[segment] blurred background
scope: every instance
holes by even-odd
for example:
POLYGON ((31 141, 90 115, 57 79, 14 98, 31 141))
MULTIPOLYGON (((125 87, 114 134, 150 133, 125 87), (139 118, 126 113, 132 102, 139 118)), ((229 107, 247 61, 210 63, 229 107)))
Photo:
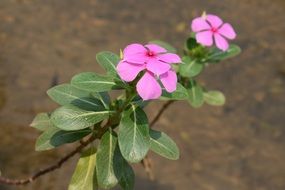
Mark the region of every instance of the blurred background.
MULTIPOLYGON (((199 81, 210 89, 217 89, 223 91, 227 98, 226 106, 219 107, 204 106, 198 109, 194 109, 184 102, 179 102, 171 106, 155 127, 170 135, 177 143, 181 151, 180 161, 170 161, 153 154, 149 155, 153 162, 154 181, 150 181, 140 164, 134 165, 137 176, 135 190, 285 190, 285 65, 285 15, 285 0, 132 0, 0 0, 0 169, 3 176, 22 178, 52 163, 74 147, 74 145, 68 145, 56 150, 44 152, 34 152, 34 143, 39 134, 37 131, 28 127, 36 113, 50 111, 57 106, 46 96, 46 90, 56 83, 68 82, 74 74, 85 71, 104 72, 95 62, 95 53, 104 50, 109 50, 117 53, 128 44, 134 42, 144 43, 154 39, 165 40, 180 49, 189 33, 189 24, 192 18, 200 15, 204 10, 219 15, 226 21, 231 23, 239 35, 235 43, 242 47, 243 53, 239 56, 221 64, 208 67, 199 78, 199 81)), ((14 187, 0 186, 0 190, 66 190, 78 156, 67 163, 59 170, 44 176, 28 186, 22 187, 14 187)), ((162 102, 155 102, 147 109, 149 117, 153 117, 162 102)))

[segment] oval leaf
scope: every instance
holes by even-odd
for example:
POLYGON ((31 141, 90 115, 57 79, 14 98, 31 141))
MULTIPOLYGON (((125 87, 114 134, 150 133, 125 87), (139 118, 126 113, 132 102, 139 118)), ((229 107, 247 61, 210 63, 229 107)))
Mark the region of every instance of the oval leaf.
POLYGON ((67 143, 71 143, 79 140, 86 136, 92 132, 91 129, 86 129, 78 131, 63 131, 57 128, 53 127, 52 127, 48 129, 39 136, 36 142, 35 148, 37 152, 38 151, 49 150, 59 146, 67 143))
POLYGON ((121 176, 119 183, 122 188, 122 189, 127 190, 133 190, 134 188, 135 179, 135 175, 133 170, 131 166, 125 161, 122 168, 121 173, 122 173, 121 176))
POLYGON ((51 120, 54 125, 59 128, 63 130, 69 131, 72 130, 78 130, 82 129, 87 128, 107 118, 108 118, 112 111, 105 110, 103 111, 99 111, 85 110, 75 106, 70 105, 66 105, 57 109, 52 113, 51 120))
POLYGON ((204 96, 205 102, 209 104, 210 105, 217 106, 221 106, 225 104, 225 97, 223 93, 219 91, 207 91, 209 92, 204 92, 204 96))
POLYGON ((147 116, 141 108, 134 105, 132 105, 131 108, 123 112, 121 121, 119 127, 118 140, 119 138, 119 146, 122 154, 125 159, 130 162, 135 163, 140 161, 144 158, 147 153, 149 149, 150 142, 148 122, 147 116))
POLYGON ((188 101, 190 104, 191 105, 196 108, 202 106, 202 105, 204 101, 203 95, 203 91, 202 87, 197 84, 196 81, 192 80, 189 83, 187 88, 188 88, 189 97, 188 101))
POLYGON ((219 62, 219 61, 234 57, 235 56, 236 56, 241 53, 241 48, 238 46, 234 44, 231 44, 229 47, 229 49, 225 51, 222 51, 217 48, 212 48, 212 49, 209 54, 207 60, 209 62, 219 62))
POLYGON ((119 56, 111 52, 105 51, 103 52, 101 52, 96 55, 96 59, 99 64, 107 71, 107 73, 113 76, 117 76, 116 66, 120 60, 119 56))
POLYGON ((109 92, 99 92, 97 93, 92 93, 93 97, 94 97, 100 100, 103 105, 105 109, 109 109, 109 106, 111 102, 111 99, 108 93, 109 92))
POLYGON ((120 160, 122 160, 121 155, 118 155, 116 150, 117 144, 117 138, 113 131, 107 131, 103 136, 100 143, 97 154, 96 162, 97 178, 99 186, 103 188, 108 189, 114 187, 118 182, 118 178, 120 178, 116 176, 115 170, 121 165, 120 160))
POLYGON ((117 88, 116 84, 111 76, 105 76, 99 75, 95 73, 89 72, 85 72, 87 73, 82 73, 74 76, 71 81, 71 84, 80 89, 81 89, 92 92, 101 92, 108 91, 112 89, 116 89, 117 88))
POLYGON ((178 100, 187 100, 188 98, 188 91, 179 83, 177 83, 177 87, 176 91, 175 91, 172 93, 168 93, 168 92, 164 90, 162 94, 161 99, 165 99, 178 100))
POLYGON ((53 126, 50 120, 50 115, 47 113, 40 113, 36 115, 36 116, 30 125, 32 127, 37 129, 41 131, 43 131, 53 126))
POLYGON ((69 84, 63 84, 54 87, 48 90, 47 93, 52 100, 61 105, 65 105, 69 104, 75 100, 80 100, 83 98, 89 97, 90 95, 90 93, 86 91, 79 89, 69 84))
POLYGON ((69 185, 68 190, 94 190, 98 189, 98 187, 96 177, 96 172, 95 168, 96 164, 96 151, 95 147, 90 147, 89 149, 82 153, 82 154, 77 164, 76 168, 72 177, 69 185))
POLYGON ((188 56, 186 56, 182 58, 183 63, 179 65, 179 72, 182 76, 187 77, 194 77, 201 73, 202 69, 203 71, 204 65, 202 63, 198 63, 197 61, 192 59, 188 56))
POLYGON ((168 136, 165 133, 153 130, 150 130, 151 143, 150 144, 150 149, 160 155, 166 158, 173 160, 177 160, 179 157, 179 150, 177 146, 173 140, 168 136))

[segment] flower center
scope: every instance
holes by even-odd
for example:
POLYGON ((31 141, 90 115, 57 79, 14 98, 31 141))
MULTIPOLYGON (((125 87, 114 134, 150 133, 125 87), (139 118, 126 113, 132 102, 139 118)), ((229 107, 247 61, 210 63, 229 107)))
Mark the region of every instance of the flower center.
POLYGON ((214 27, 213 28, 212 26, 211 31, 214 33, 218 32, 218 28, 214 27))
POLYGON ((154 57, 155 55, 155 53, 151 51, 147 51, 146 55, 149 57, 154 57))

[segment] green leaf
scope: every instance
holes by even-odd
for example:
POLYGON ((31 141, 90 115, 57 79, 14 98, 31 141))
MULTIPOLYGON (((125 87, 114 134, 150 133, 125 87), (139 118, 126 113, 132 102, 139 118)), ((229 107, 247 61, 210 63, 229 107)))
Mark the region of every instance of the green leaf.
POLYGON ((40 113, 36 115, 36 116, 30 125, 32 127, 37 129, 41 131, 44 131, 49 128, 53 126, 51 122, 50 121, 50 115, 47 113, 40 113))
POLYGON ((157 131, 151 129, 150 132, 151 141, 150 148, 151 150, 160 155, 171 160, 177 160, 179 157, 179 150, 177 146, 173 140, 168 136, 165 133, 157 131))
POLYGON ((111 113, 113 113, 113 111, 105 110, 101 111, 100 109, 99 111, 93 110, 85 110, 75 106, 71 105, 67 105, 57 109, 52 113, 51 120, 54 125, 59 128, 63 130, 69 131, 72 130, 78 130, 82 129, 87 128, 103 120, 108 118, 111 113))
POLYGON ((91 92, 101 92, 108 91, 112 89, 116 89, 118 87, 114 81, 113 77, 109 76, 105 76, 99 75, 95 73, 90 72, 86 72, 74 76, 71 81, 71 84, 80 89, 85 90, 91 92))
POLYGON ((182 61, 183 63, 179 65, 179 72, 182 76, 187 77, 194 77, 201 73, 202 69, 203 71, 204 65, 202 63, 196 62, 198 61, 194 59, 194 60, 189 57, 190 56, 186 56, 182 58, 182 61))
POLYGON ((165 99, 178 100, 184 100, 188 99, 188 94, 187 89, 186 89, 179 83, 177 83, 177 87, 176 91, 175 91, 172 93, 168 93, 168 92, 164 90, 162 94, 161 99, 165 99))
POLYGON ((92 132, 91 129, 86 129, 78 131, 63 131, 59 129, 54 127, 50 127, 39 136, 36 142, 35 148, 37 152, 38 151, 49 150, 55 148, 59 146, 67 143, 71 143, 79 140, 86 136, 92 132))
POLYGON ((92 93, 93 97, 94 97, 100 100, 103 105, 105 109, 109 109, 109 106, 111 102, 111 99, 108 93, 109 92, 100 92, 98 93, 92 93))
POLYGON ((105 51, 103 52, 101 52, 96 55, 96 58, 98 62, 107 72, 109 74, 113 76, 117 76, 116 66, 120 60, 119 56, 111 52, 105 51))
POLYGON ((135 179, 135 175, 133 170, 131 166, 125 161, 122 168, 121 173, 121 177, 119 183, 122 188, 122 189, 127 190, 133 190, 134 188, 135 179))
POLYGON ((120 176, 116 176, 118 168, 121 167, 122 159, 123 159, 118 151, 116 151, 117 143, 117 137, 115 133, 111 131, 107 131, 103 136, 100 143, 97 154, 96 162, 97 168, 96 166, 98 183, 100 187, 107 189, 114 187, 118 182, 118 180, 120 176))
POLYGON ((166 42, 158 40, 152 40, 154 41, 150 41, 149 43, 156 44, 164 48, 169 52, 172 53, 176 53, 177 51, 175 48, 166 42))
POLYGON ((209 62, 219 62, 219 61, 234 57, 235 56, 236 56, 241 53, 241 48, 239 46, 232 44, 229 47, 229 49, 225 51, 223 51, 217 48, 212 48, 209 53, 207 60, 209 62))
POLYGON ((225 104, 225 99, 226 101, 224 94, 222 92, 218 91, 207 91, 209 92, 204 92, 204 98, 205 102, 209 104, 210 105, 217 106, 221 106, 225 104))
POLYGON ((76 168, 72 177, 69 185, 68 190, 97 190, 98 188, 96 177, 96 169, 95 171, 96 165, 96 150, 93 146, 84 152, 83 152, 77 164, 76 168))
POLYGON ((130 109, 127 110, 123 112, 121 120, 119 127, 119 131, 118 136, 120 149, 123 156, 127 161, 134 163, 141 161, 145 156, 147 153, 149 149, 150 144, 150 140, 148 122, 147 116, 141 108, 134 105, 131 105, 130 109))
POLYGON ((90 95, 90 93, 83 90, 77 88, 69 84, 63 84, 54 87, 48 90, 47 93, 52 100, 61 105, 65 105, 69 104, 75 100, 79 99, 80 100, 83 98, 89 97, 90 95))
POLYGON ((138 95, 134 97, 131 102, 132 104, 137 105, 142 108, 146 107, 150 102, 151 101, 146 101, 142 99, 139 95, 138 95))
POLYGON ((191 79, 187 87, 189 95, 189 97, 188 101, 193 107, 197 108, 201 106, 202 106, 202 105, 204 101, 203 95, 203 91, 202 87, 198 85, 196 81, 192 80, 191 79))
POLYGON ((190 51, 194 49, 199 46, 199 45, 196 40, 195 37, 191 37, 189 38, 188 38, 185 44, 185 49, 189 51, 190 51))

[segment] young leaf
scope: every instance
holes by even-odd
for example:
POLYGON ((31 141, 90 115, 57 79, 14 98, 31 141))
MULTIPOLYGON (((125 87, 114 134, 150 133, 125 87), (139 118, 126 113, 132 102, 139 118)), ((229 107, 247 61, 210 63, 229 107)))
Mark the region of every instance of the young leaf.
POLYGON ((158 40, 154 40, 149 42, 151 44, 156 44, 164 48, 169 52, 172 53, 176 53, 177 51, 175 48, 166 42, 158 40))
POLYGON ((77 164, 76 168, 72 177, 69 185, 68 190, 97 190, 98 188, 96 176, 96 169, 95 171, 96 163, 96 150, 93 146, 84 152, 83 152, 77 164))
POLYGON ((123 112, 121 120, 119 127, 118 140, 119 138, 119 146, 122 154, 125 159, 130 162, 135 163, 140 161, 144 158, 148 151, 149 150, 150 142, 149 132, 148 121, 147 117, 143 110, 139 107, 134 106, 136 105, 131 105, 130 109, 127 110, 123 112))
POLYGON ((119 176, 116 176, 115 170, 122 166, 120 166, 122 162, 122 158, 118 151, 116 151, 117 142, 117 138, 115 133, 111 131, 107 131, 103 136, 100 143, 97 154, 96 163, 97 178, 99 186, 100 187, 107 189, 114 187, 118 182, 119 176))
POLYGON ((226 59, 231 58, 241 53, 241 50, 239 46, 232 44, 229 47, 229 49, 225 51, 222 51, 217 48, 212 48, 212 49, 209 54, 207 60, 209 62, 218 62, 226 59))
POLYGON ((195 37, 191 37, 189 38, 188 38, 185 44, 185 49, 188 51, 190 51, 195 48, 199 46, 199 45, 196 40, 195 37))
POLYGON ((44 131, 49 128, 52 127, 52 123, 50 121, 50 117, 48 113, 40 113, 36 115, 36 116, 30 125, 32 127, 37 129, 41 131, 44 131))
POLYGON ((113 76, 117 76, 116 66, 120 60, 119 56, 111 52, 103 51, 105 52, 101 52, 96 55, 97 62, 107 71, 107 73, 113 76))
POLYGON ((192 80, 189 83, 187 88, 188 88, 189 97, 188 101, 193 107, 197 108, 201 106, 202 106, 202 105, 204 101, 203 95, 203 91, 202 87, 197 84, 196 81, 192 80))
POLYGON ((173 160, 177 160, 179 157, 179 150, 177 146, 173 140, 168 136, 165 133, 153 130, 150 130, 151 143, 150 144, 150 149, 160 155, 166 158, 173 160))
POLYGON ((168 92, 164 90, 162 94, 161 99, 165 99, 178 100, 184 100, 188 99, 188 93, 186 89, 179 83, 177 83, 177 87, 176 91, 175 91, 172 93, 168 93, 168 92))
POLYGON ((190 56, 186 56, 182 58, 182 61, 183 63, 179 65, 179 72, 182 76, 187 77, 194 77, 201 73, 202 69, 203 71, 204 65, 202 63, 198 63, 197 60, 194 60, 189 57, 190 56))
POLYGON ((51 99, 60 105, 65 105, 69 104, 75 100, 80 100, 85 101, 81 99, 84 98, 91 96, 90 95, 90 93, 86 91, 82 90, 79 89, 69 84, 63 84, 54 87, 48 90, 47 93, 51 99))
POLYGON ((114 81, 113 77, 109 76, 105 76, 99 75, 95 73, 90 72, 86 72, 74 76, 71 81, 71 84, 80 89, 85 90, 91 92, 101 92, 108 91, 112 89, 116 89, 117 87, 116 83, 114 81))
POLYGON ((121 173, 121 177, 119 181, 119 183, 122 188, 122 189, 127 190, 133 190, 134 188, 135 179, 135 175, 133 170, 131 166, 125 161, 122 168, 121 173))
POLYGON ((218 91, 207 91, 209 92, 204 92, 204 98, 205 102, 209 104, 210 105, 217 106, 221 106, 225 104, 225 97, 222 92, 218 91))
POLYGON ((37 152, 38 151, 49 150, 55 148, 59 146, 67 143, 71 143, 81 139, 86 136, 92 132, 91 129, 86 129, 78 131, 63 131, 55 127, 50 127, 39 136, 36 142, 35 148, 37 152))
POLYGON ((78 130, 82 129, 87 128, 107 118, 108 118, 112 111, 106 110, 98 110, 100 111, 92 110, 85 110, 75 106, 71 105, 67 105, 57 109, 52 113, 51 120, 54 125, 58 128, 68 131, 74 130, 78 130))

